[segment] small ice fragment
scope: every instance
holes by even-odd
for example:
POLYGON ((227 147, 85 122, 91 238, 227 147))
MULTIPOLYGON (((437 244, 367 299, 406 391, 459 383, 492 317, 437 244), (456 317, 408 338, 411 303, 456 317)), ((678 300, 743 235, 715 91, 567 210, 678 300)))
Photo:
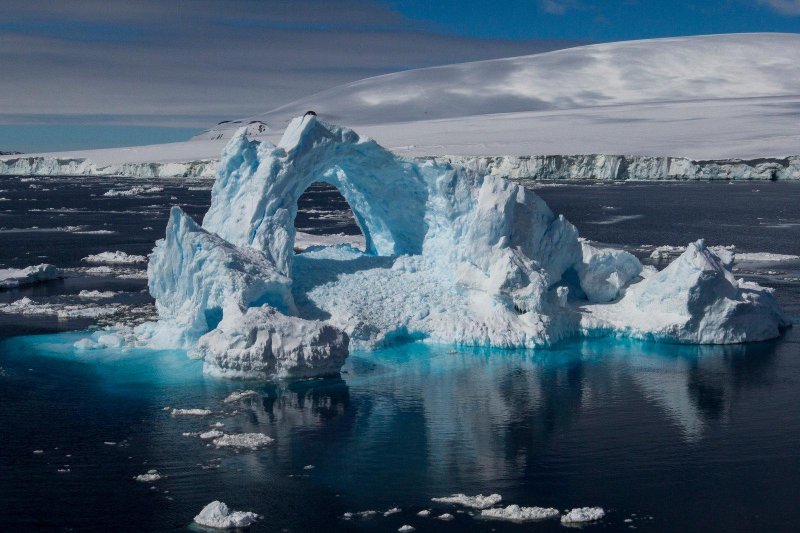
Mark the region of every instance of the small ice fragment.
POLYGON ((104 441, 104 444, 110 446, 114 446, 118 443, 111 441, 104 441))
POLYGON ((431 511, 429 510, 422 510, 417 513, 417 516, 424 517, 428 517, 431 515, 431 511))
POLYGON ((261 517, 257 514, 252 512, 236 511, 230 511, 228 507, 225 503, 218 501, 213 501, 203 508, 203 510, 193 519, 196 523, 203 526, 221 529, 228 529, 248 527, 257 521, 261 517))
POLYGON ((246 448, 254 450, 260 447, 274 443, 274 439, 261 433, 242 433, 240 434, 225 434, 220 437, 213 440, 213 444, 218 448, 224 447, 237 448, 246 448))
POLYGON ((384 517, 387 517, 394 514, 401 513, 402 509, 395 507, 388 510, 383 513, 384 517))
POLYGON ((139 482, 146 483, 151 483, 159 480, 163 477, 157 470, 151 469, 145 474, 138 475, 133 477, 133 479, 139 482))
POLYGON ((454 504, 476 509, 485 509, 493 506, 497 504, 502 500, 502 496, 498 494, 493 494, 486 496, 480 494, 476 496, 468 496, 462 493, 458 493, 450 496, 437 498, 432 498, 432 501, 439 503, 454 504))
POLYGON ((633 521, 633 519, 629 518, 625 519, 624 518, 624 523, 632 523, 633 521))
POLYGON ((403 533, 409 533, 415 531, 414 527, 410 525, 402 525, 398 530, 398 532, 403 533))
POLYGON ((218 421, 213 424, 210 425, 210 427, 221 428, 225 426, 225 424, 221 422, 218 421))
POLYGON ((518 505, 510 505, 505 508, 499 508, 485 509, 481 511, 481 517, 518 522, 536 521, 554 518, 560 515, 558 510, 553 508, 533 507, 521 507, 518 505))
POLYGON ((445 513, 437 517, 437 519, 445 521, 450 521, 454 519, 454 516, 451 514, 449 513, 445 513))
POLYGON ((605 512, 603 508, 599 507, 584 507, 580 508, 576 508, 569 511, 568 513, 561 517, 561 522, 564 524, 569 524, 589 522, 599 520, 605 516, 605 512))
POLYGON ((303 467, 304 470, 312 470, 316 467, 315 466, 310 464, 303 467))
POLYGON ((222 401, 225 403, 233 403, 241 400, 247 398, 260 396, 258 392, 251 390, 245 390, 243 391, 236 391, 232 393, 222 401))
POLYGON ((174 417, 177 416, 207 416, 211 414, 211 410, 207 409, 191 408, 193 409, 172 409, 171 415, 174 417))
POLYGON ((69 473, 71 470, 68 468, 62 468, 57 470, 58 473, 69 473))
POLYGON ((199 435, 200 439, 207 440, 215 439, 223 436, 225 434, 224 433, 218 430, 214 429, 215 430, 211 430, 204 433, 200 433, 199 435))
POLYGON ((113 252, 102 252, 98 254, 88 256, 83 258, 82 261, 92 263, 124 264, 143 263, 147 262, 147 257, 142 255, 133 255, 120 251, 113 252))
POLYGON ((44 452, 44 450, 38 449, 33 451, 33 454, 37 454, 37 455, 45 453, 44 452))

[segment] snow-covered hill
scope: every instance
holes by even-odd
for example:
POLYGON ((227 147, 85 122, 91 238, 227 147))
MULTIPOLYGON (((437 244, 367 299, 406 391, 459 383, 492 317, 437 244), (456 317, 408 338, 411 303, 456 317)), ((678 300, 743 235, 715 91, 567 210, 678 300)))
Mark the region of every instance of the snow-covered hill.
POLYGON ((247 120, 261 120, 280 130, 294 117, 312 109, 331 121, 359 126, 504 113, 557 111, 659 102, 682 102, 800 95, 800 34, 734 34, 619 42, 579 47, 540 54, 414 70, 375 77, 336 87, 296 101, 247 120))
MULTIPOLYGON (((657 169, 657 174, 637 171, 635 177, 652 179, 704 177, 797 179, 796 157, 800 152, 800 34, 732 34, 607 43, 519 57, 414 70, 366 79, 327 90, 259 115, 219 124, 187 142, 132 148, 50 154, 29 154, 22 158, 0 157, 0 174, 73 171, 79 158, 86 173, 112 173, 118 169, 154 175, 152 163, 187 163, 216 160, 228 137, 240 126, 249 125, 252 135, 277 142, 289 120, 312 109, 324 120, 352 126, 401 155, 413 157, 454 156, 454 161, 503 156, 503 166, 532 168, 525 160, 535 156, 547 156, 537 168, 548 168, 546 175, 604 179, 629 176, 624 172, 594 172, 594 166, 605 167, 606 156, 627 156, 624 168, 657 169), (732 159, 756 160, 745 164, 727 164, 732 159), (680 170, 664 172, 664 165, 680 170), (706 160, 718 160, 709 167, 706 160)), ((198 168, 160 165, 156 175, 196 173, 198 168)), ((213 173, 213 163, 209 163, 200 174, 213 173)), ((542 173, 529 173, 528 179, 543 177, 542 173)))

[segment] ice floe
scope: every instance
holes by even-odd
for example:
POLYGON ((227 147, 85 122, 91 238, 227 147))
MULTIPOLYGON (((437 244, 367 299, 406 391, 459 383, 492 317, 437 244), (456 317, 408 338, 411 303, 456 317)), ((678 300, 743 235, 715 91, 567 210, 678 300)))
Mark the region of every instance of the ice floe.
POLYGON ((7 304, 0 304, 0 313, 6 313, 24 315, 43 315, 56 316, 60 318, 95 318, 111 316, 121 312, 127 308, 125 306, 113 304, 101 306, 96 305, 57 303, 39 303, 27 297, 25 297, 7 304))
POLYGON ((602 519, 605 515, 604 509, 600 507, 582 507, 573 509, 561 516, 561 523, 566 524, 577 524, 595 521, 602 519))
POLYGON ((241 448, 254 450, 273 443, 274 439, 261 433, 241 433, 237 434, 225 434, 213 440, 212 444, 218 448, 241 448))
POLYGON ((184 408, 182 409, 172 409, 171 416, 175 417, 180 416, 208 416, 212 414, 211 410, 203 408, 184 408))
POLYGON ((117 293, 113 291, 86 290, 85 290, 81 290, 78 295, 80 298, 92 300, 99 299, 104 299, 111 298, 117 295, 117 293))
POLYGON ((435 502, 456 505, 477 509, 486 509, 498 504, 502 500, 502 496, 499 494, 493 494, 485 496, 481 494, 474 496, 468 496, 462 493, 458 493, 450 496, 434 498, 431 500, 435 502))
POLYGON ((58 268, 50 264, 40 264, 38 265, 30 266, 20 269, 13 268, 5 269, 0 269, 0 290, 7 289, 11 289, 23 286, 30 285, 62 278, 63 274, 58 268))
POLYGON ((164 191, 163 187, 153 186, 149 187, 145 186, 135 186, 129 189, 117 190, 110 190, 104 193, 103 196, 108 197, 133 196, 138 196, 144 194, 150 194, 164 191))
POLYGON ((213 501, 204 507, 198 515, 194 517, 194 522, 202 526, 220 529, 231 529, 247 527, 255 523, 260 517, 257 513, 241 511, 231 511, 226 504, 220 501, 213 501))
POLYGON ((146 474, 136 475, 133 479, 139 482, 146 483, 151 483, 155 481, 161 480, 164 476, 162 476, 156 469, 151 469, 146 474))
POLYGON ((223 403, 234 403, 247 398, 256 397, 260 396, 258 392, 251 390, 242 390, 240 391, 236 391, 227 396, 223 401, 223 403))
POLYGON ((121 251, 108 251, 83 257, 82 261, 90 263, 121 264, 130 264, 143 263, 147 262, 147 257, 140 255, 134 255, 121 251))
POLYGON ((518 505, 510 505, 504 508, 497 508, 485 509, 481 511, 481 517, 516 522, 539 521, 558 517, 560 513, 557 509, 551 508, 535 507, 521 507, 518 505))

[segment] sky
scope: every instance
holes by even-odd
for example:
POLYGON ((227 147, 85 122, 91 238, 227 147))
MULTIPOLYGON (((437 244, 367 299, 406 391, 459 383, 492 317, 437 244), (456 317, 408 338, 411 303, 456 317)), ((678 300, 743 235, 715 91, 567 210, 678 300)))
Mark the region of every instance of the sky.
POLYGON ((588 43, 697 34, 768 31, 795 32, 800 28, 800 0, 709 0, 701 2, 662 0, 505 0, 177 0, 0 0, 0 150, 30 152, 157 143, 184 139, 220 121, 257 114, 333 86, 389 72, 459 62, 529 54, 588 43))

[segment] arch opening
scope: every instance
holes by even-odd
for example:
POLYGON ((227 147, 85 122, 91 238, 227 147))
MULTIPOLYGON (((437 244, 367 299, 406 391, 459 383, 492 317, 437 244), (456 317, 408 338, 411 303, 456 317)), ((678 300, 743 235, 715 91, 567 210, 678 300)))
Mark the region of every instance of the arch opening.
POLYGON ((365 251, 367 246, 363 222, 336 186, 325 181, 315 181, 301 194, 297 201, 297 213, 295 217, 295 234, 294 253, 301 253, 313 246, 329 246, 343 244, 349 245, 358 250, 365 251))

